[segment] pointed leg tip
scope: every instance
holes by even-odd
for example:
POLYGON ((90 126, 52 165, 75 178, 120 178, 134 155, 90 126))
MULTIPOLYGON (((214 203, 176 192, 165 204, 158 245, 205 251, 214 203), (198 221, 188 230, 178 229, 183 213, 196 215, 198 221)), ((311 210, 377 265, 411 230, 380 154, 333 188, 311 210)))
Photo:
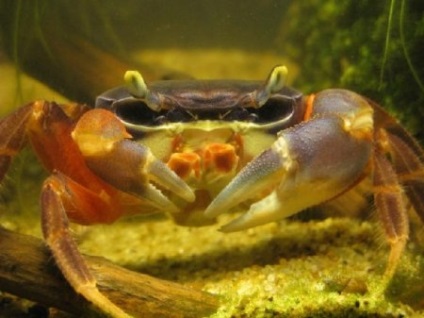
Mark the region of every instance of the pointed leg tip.
POLYGON ((196 197, 196 195, 194 191, 189 187, 187 185, 187 189, 186 187, 180 194, 180 197, 184 199, 186 201, 191 203, 195 201, 196 197))
POLYGON ((243 226, 239 224, 238 224, 237 220, 235 220, 222 226, 219 229, 220 232, 227 233, 239 231, 247 229, 248 227, 246 228, 243 226))
POLYGON ((210 205, 206 208, 204 212, 204 216, 211 219, 216 217, 222 214, 227 210, 219 204, 217 204, 213 203, 216 201, 212 201, 210 205))
POLYGON ((204 212, 205 217, 210 218, 212 218, 216 216, 217 214, 216 210, 212 209, 209 207, 208 206, 204 212))

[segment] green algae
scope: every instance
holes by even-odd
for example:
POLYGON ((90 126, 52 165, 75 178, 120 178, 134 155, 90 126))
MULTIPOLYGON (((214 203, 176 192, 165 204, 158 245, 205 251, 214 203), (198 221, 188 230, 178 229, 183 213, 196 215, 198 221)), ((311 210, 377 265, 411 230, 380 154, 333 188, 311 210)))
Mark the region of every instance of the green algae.
POLYGON ((423 135, 421 122, 424 118, 423 108, 424 98, 423 90, 424 66, 421 56, 424 46, 422 39, 424 30, 424 20, 422 16, 424 5, 421 0, 380 1, 371 3, 365 0, 355 1, 324 1, 311 0, 293 2, 282 22, 278 42, 279 50, 301 67, 300 73, 294 84, 305 91, 316 91, 330 87, 344 87, 358 92, 377 101, 395 113, 421 139, 423 135))

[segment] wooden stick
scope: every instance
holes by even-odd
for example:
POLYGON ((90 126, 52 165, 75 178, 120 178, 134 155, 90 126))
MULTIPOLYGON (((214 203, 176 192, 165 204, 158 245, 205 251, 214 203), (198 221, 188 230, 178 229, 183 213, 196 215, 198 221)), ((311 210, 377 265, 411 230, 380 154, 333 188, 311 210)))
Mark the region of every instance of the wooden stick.
MULTIPOLYGON (((129 313, 137 317, 203 317, 212 314, 218 308, 218 301, 216 297, 210 294, 188 288, 178 284, 158 279, 124 269, 98 257, 85 256, 87 263, 98 281, 98 288, 116 304, 129 313)), ((88 302, 74 292, 64 279, 55 265, 48 250, 41 240, 33 237, 16 233, 0 228, 0 290, 37 302, 45 306, 52 307, 80 316, 87 315, 87 310, 91 310, 88 302)))

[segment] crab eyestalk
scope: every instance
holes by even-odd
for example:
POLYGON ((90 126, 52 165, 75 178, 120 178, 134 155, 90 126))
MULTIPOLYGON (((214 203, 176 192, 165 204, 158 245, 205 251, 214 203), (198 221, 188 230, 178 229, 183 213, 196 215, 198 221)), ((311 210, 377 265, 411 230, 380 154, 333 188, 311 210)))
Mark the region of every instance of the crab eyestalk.
POLYGON ((158 104, 149 102, 150 92, 142 76, 138 71, 132 70, 127 70, 124 76, 124 79, 128 89, 133 96, 142 100, 145 101, 146 105, 154 111, 159 111, 160 107, 158 104))
POLYGON ((257 99, 259 107, 263 106, 267 102, 271 95, 276 93, 282 89, 286 84, 286 82, 288 71, 287 67, 283 65, 279 65, 274 67, 268 77, 264 86, 262 90, 257 93, 257 99))

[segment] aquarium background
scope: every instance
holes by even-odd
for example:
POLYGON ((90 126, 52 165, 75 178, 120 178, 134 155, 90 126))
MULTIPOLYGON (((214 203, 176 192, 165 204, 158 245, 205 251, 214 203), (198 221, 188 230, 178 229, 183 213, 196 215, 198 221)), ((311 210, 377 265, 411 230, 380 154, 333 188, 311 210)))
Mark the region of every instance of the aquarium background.
MULTIPOLYGON (((36 99, 64 101, 70 100, 91 105, 97 95, 110 88, 122 84, 124 71, 131 68, 140 69, 147 81, 187 78, 265 79, 271 68, 277 64, 286 64, 289 69, 289 83, 306 94, 333 87, 348 88, 377 101, 404 124, 420 142, 424 142, 424 0, 391 0, 370 2, 366 0, 236 1, 92 0, 86 1, 0 0, 0 117, 23 104, 36 99)), ((372 216, 361 219, 296 220, 274 224, 234 235, 224 235, 217 231, 219 226, 202 229, 181 228, 164 219, 141 223, 125 221, 111 227, 95 227, 83 230, 82 250, 87 253, 103 255, 126 267, 222 295, 227 301, 215 317, 392 317, 421 315, 423 290, 417 287, 422 281, 424 264, 422 250, 411 242, 402 266, 386 299, 370 298, 368 291, 378 284, 387 256, 386 246, 381 234, 376 234, 376 225, 372 216), (112 241, 118 245, 105 251, 99 250, 99 246, 109 246, 112 241), (127 249, 135 243, 142 246, 127 249), (193 236, 198 243, 193 246, 193 236)), ((38 191, 45 174, 29 153, 24 153, 1 189, 0 221, 3 226, 21 232, 39 235, 38 191)), ((21 312, 27 313, 29 305, 25 303, 21 312)))

